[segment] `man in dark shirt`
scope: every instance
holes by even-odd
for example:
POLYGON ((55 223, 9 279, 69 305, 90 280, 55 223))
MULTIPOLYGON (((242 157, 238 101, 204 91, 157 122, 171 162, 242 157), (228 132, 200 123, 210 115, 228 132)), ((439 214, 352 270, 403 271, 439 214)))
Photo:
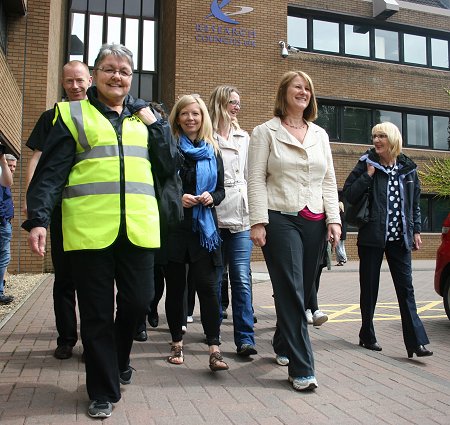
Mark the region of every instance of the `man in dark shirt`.
MULTIPOLYGON (((58 333, 57 346, 54 356, 59 359, 67 359, 71 357, 73 349, 77 341, 77 327, 75 289, 70 273, 70 267, 68 259, 63 249, 61 206, 59 201, 52 212, 50 225, 51 237, 51 252, 55 276, 53 290, 55 320, 58 333)), ((86 92, 92 81, 88 68, 84 63, 77 61, 70 61, 63 67, 62 84, 69 101, 82 100, 86 98, 86 92)), ((31 180, 42 153, 48 135, 53 125, 54 109, 49 109, 42 114, 35 126, 26 144, 30 149, 34 151, 27 170, 27 187, 31 180)), ((24 210, 26 214, 26 201, 24 210)))
MULTIPOLYGON (((13 296, 4 295, 4 288, 5 282, 4 278, 7 267, 10 261, 10 243, 12 236, 12 226, 11 221, 14 216, 14 206, 11 192, 10 185, 4 186, 0 184, 0 304, 6 305, 10 303, 14 300, 13 296)), ((2 161, 6 160, 11 175, 13 174, 16 168, 17 160, 13 155, 7 154, 3 156, 2 161)))

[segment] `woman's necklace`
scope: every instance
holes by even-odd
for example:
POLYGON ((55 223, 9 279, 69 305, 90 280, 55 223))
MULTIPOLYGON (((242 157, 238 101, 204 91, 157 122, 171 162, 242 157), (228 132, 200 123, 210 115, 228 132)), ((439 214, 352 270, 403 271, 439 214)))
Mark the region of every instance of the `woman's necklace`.
POLYGON ((287 122, 288 121, 283 121, 284 124, 292 128, 299 130, 303 129, 306 125, 305 121, 301 126, 299 126, 293 125, 287 122))

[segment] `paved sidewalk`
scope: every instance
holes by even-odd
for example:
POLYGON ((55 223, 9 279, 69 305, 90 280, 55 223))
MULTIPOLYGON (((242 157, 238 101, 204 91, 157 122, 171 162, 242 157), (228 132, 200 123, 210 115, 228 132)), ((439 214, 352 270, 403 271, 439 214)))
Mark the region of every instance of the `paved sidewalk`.
MULTIPOLYGON (((177 366, 167 364, 170 337, 161 302, 160 309, 160 327, 149 330, 149 341, 133 345, 132 365, 137 369, 132 384, 123 387, 122 400, 115 405, 112 417, 106 420, 108 424, 139 425, 257 424, 261 425, 300 424, 396 424, 450 424, 450 323, 443 310, 442 301, 433 291, 434 261, 415 261, 413 265, 416 299, 435 354, 432 358, 408 360, 402 340, 395 295, 389 273, 383 272, 375 325, 382 352, 372 352, 357 346, 360 315, 357 307, 359 296, 357 264, 351 262, 323 273, 319 295, 320 306, 333 318, 318 329, 310 328, 319 387, 314 393, 295 392, 287 381, 287 370, 275 364, 270 342, 274 330, 275 316, 270 282, 263 263, 253 263, 255 312, 257 316, 256 335, 258 354, 249 360, 238 358, 235 354, 231 319, 224 321, 222 328, 222 351, 230 365, 230 371, 213 374, 209 371, 207 349, 199 320, 198 306, 185 338, 185 365, 177 366)), ((80 360, 81 349, 78 344, 73 358, 63 361, 53 358, 56 336, 52 304, 52 277, 46 279, 0 330, 0 421, 1 425, 36 424, 90 424, 97 421, 88 417, 84 367, 80 360)))

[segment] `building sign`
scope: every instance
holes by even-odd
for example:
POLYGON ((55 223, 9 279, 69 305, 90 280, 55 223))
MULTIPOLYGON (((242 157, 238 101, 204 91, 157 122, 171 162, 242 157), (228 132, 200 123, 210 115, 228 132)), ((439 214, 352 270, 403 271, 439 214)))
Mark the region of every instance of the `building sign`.
POLYGON ((237 6, 229 5, 233 0, 212 0, 210 6, 210 13, 205 16, 205 22, 195 24, 196 42, 214 43, 235 46, 256 47, 256 30, 239 26, 240 22, 236 20, 235 16, 242 15, 253 12, 254 8, 246 6, 237 6))

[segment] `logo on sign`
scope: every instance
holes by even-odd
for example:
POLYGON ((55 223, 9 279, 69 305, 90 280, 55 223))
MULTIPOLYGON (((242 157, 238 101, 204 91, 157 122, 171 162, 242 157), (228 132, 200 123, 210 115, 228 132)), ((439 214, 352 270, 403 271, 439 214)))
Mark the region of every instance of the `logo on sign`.
POLYGON ((244 14, 252 12, 254 10, 252 7, 242 6, 230 6, 230 8, 238 9, 233 11, 223 11, 223 9, 231 3, 231 0, 226 0, 218 1, 220 0, 215 0, 211 2, 210 8, 211 12, 206 18, 214 17, 219 20, 229 24, 239 24, 239 22, 231 17, 231 16, 244 14))

